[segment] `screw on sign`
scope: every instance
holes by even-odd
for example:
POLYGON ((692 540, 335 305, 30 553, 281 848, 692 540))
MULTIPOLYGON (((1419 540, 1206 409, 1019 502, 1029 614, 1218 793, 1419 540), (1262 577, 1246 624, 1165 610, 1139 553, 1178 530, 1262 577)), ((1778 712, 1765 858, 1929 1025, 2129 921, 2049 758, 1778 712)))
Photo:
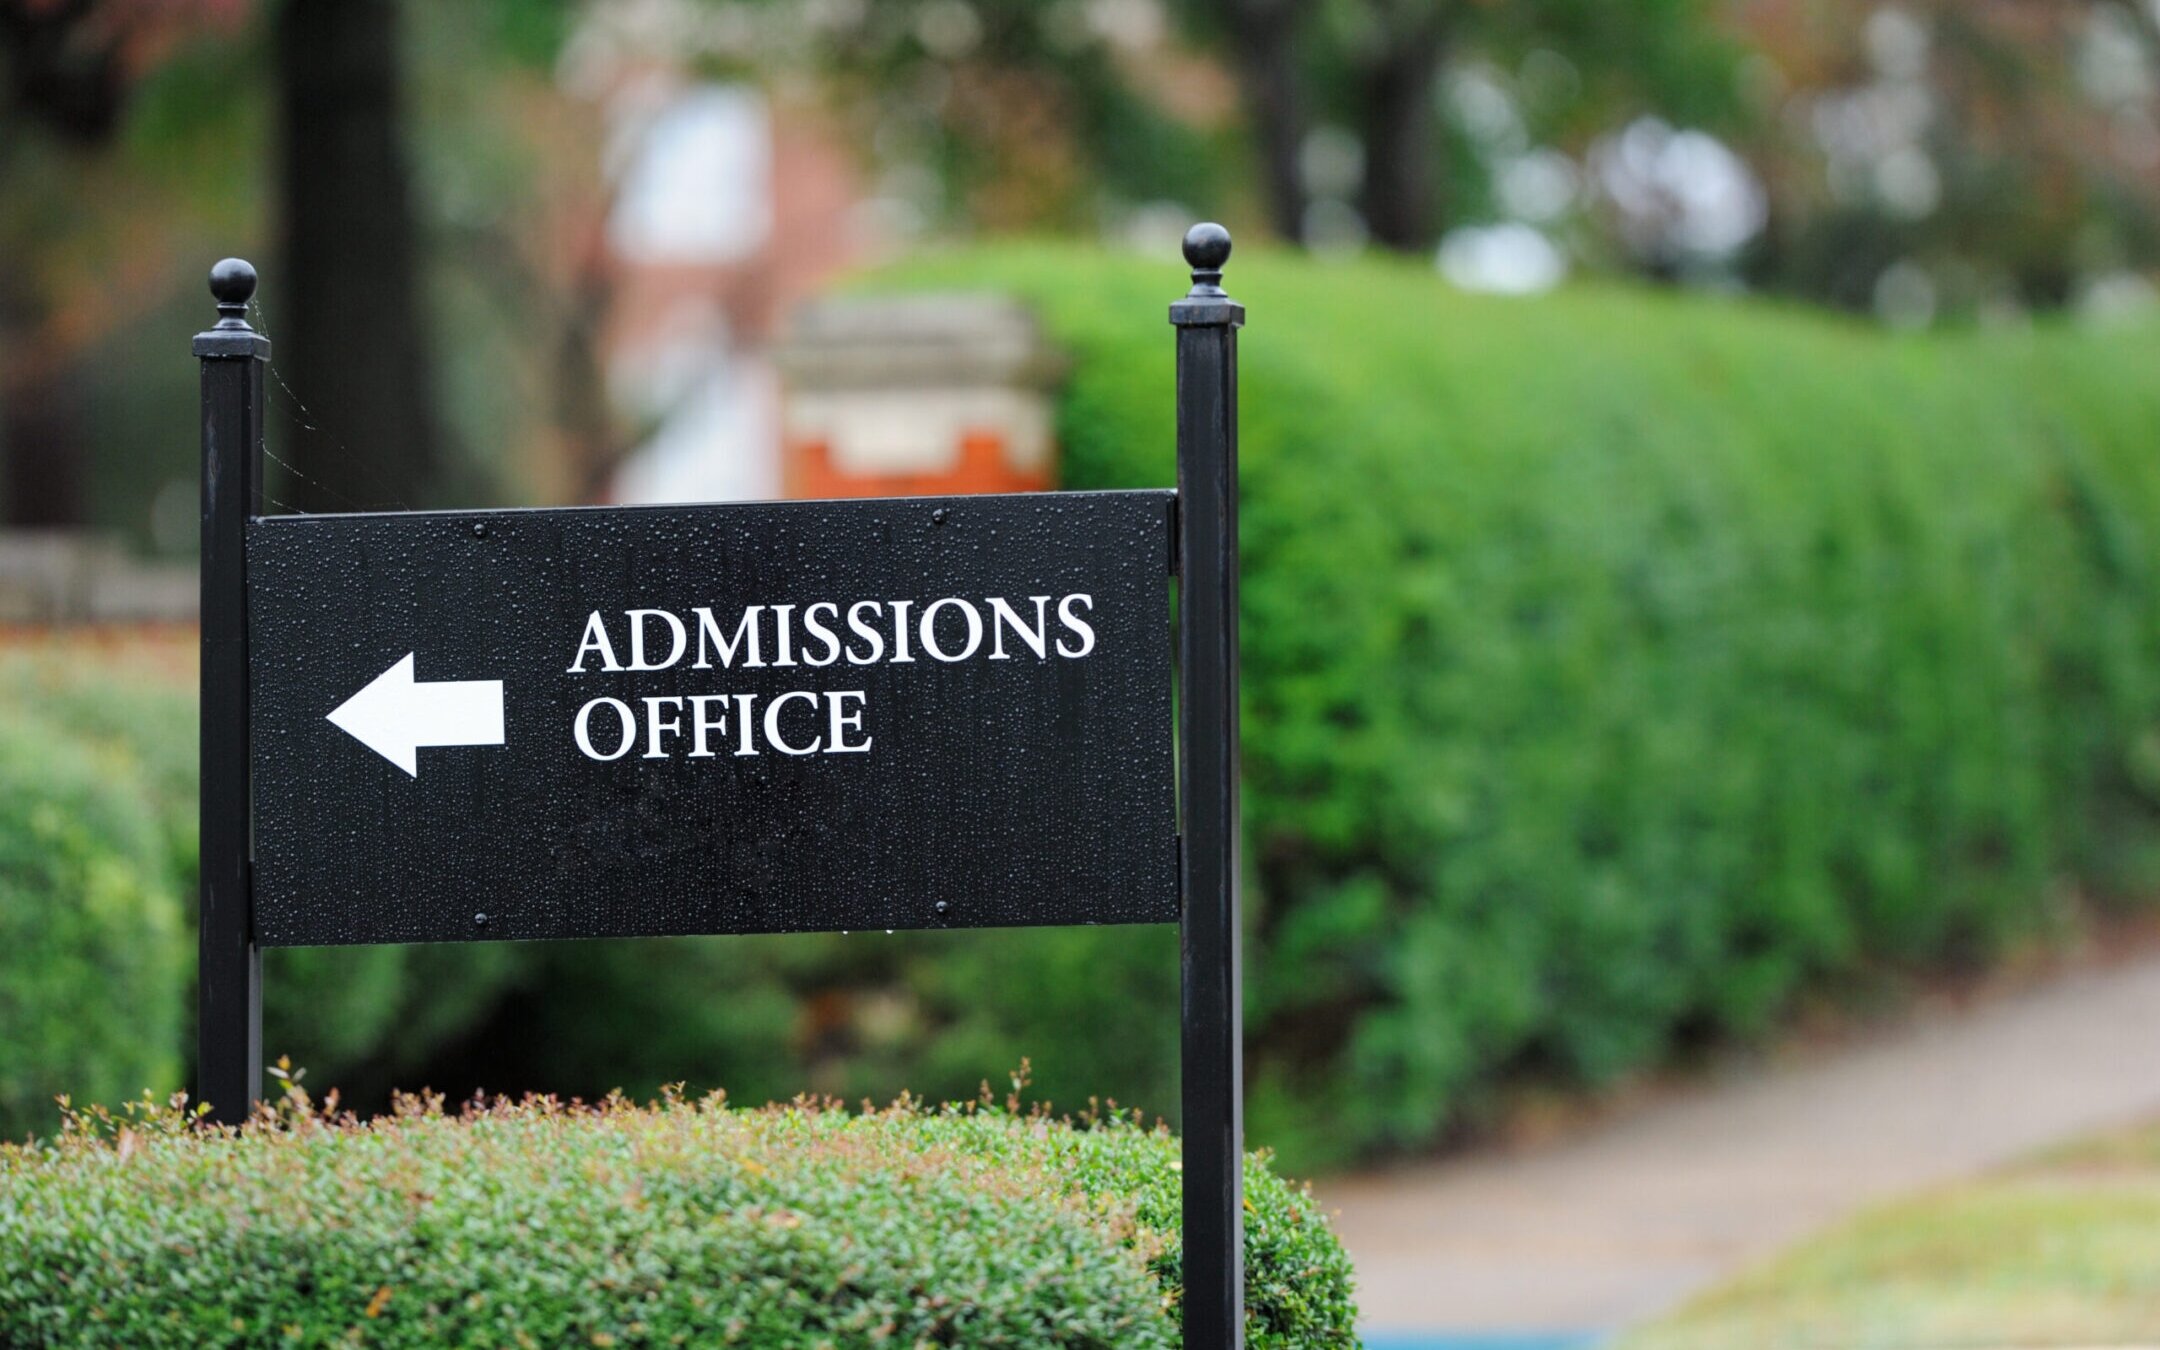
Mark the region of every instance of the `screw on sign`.
POLYGON ((260 1097, 260 951, 268 946, 1112 923, 1181 923, 1185 1342, 1209 1350, 1242 1345, 1240 951, 1235 865, 1238 810, 1236 342, 1244 311, 1220 286, 1232 244, 1221 226, 1197 225, 1184 240, 1192 286, 1169 310, 1177 341, 1177 489, 687 506, 263 516, 263 407, 270 343, 246 324, 255 270, 231 258, 211 270, 219 321, 195 338, 203 405, 202 793, 198 1096, 231 1122, 260 1097), (1179 585, 1174 657, 1167 577, 1179 585))

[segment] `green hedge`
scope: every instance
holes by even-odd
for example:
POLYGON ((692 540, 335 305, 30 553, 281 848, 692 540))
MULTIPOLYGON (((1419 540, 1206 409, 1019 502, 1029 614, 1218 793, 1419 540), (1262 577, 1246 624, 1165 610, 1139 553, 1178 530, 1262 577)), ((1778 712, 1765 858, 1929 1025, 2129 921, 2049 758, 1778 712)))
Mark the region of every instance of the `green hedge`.
MULTIPOLYGON (((1180 1303, 1175 1139, 1113 1118, 1084 1129, 988 1106, 857 1114, 802 1105, 737 1112, 714 1100, 575 1110, 544 1100, 448 1115, 422 1102, 364 1126, 289 1107, 239 1133, 188 1129, 171 1109, 143 1103, 120 1119, 78 1116, 73 1130, 46 1147, 0 1149, 0 1343, 79 1346, 410 1345, 869 1347, 1175 1347, 1180 1303)), ((1349 1263, 1318 1209, 1254 1158, 1247 1165, 1248 1341, 1255 1350, 1355 1350, 1349 1263)))
MULTIPOLYGON (((20 650, 0 664, 0 942, 0 1140, 58 1127, 52 1096, 67 1091, 79 1102, 126 1099, 146 1087, 167 1090, 191 1062, 198 812, 196 790, 198 742, 194 690, 149 663, 100 661, 90 648, 20 650)), ((521 952, 501 947, 381 947, 271 952, 266 959, 265 1041, 342 1082, 378 1084, 415 1067, 429 1051, 471 1028, 518 972, 521 952)))
MULTIPOLYGON (((1413 265, 1323 263, 1240 253, 1227 283, 1251 314, 1242 342, 1244 731, 1255 1137, 1315 1156, 1429 1139, 1499 1075, 1526 1071, 1594 1083, 1657 1060, 1685 1041, 1762 1032, 1802 993, 1897 971, 1974 962, 2072 921, 2080 904, 2144 895, 2153 883, 2160 762, 2160 330, 2146 328, 1907 336, 1764 305, 1592 288, 1528 302, 1463 296, 1413 265)), ((878 286, 1001 288, 1031 298, 1075 361, 1058 420, 1067 486, 1095 488, 1172 482, 1173 338, 1162 313, 1183 279, 1175 262, 1045 246, 974 251, 913 263, 878 286)), ((1083 938, 1107 988, 1129 961, 1122 936, 1083 938)))
MULTIPOLYGON (((1302 1166, 1433 1138, 1518 1074, 1594 1085, 1705 1041, 1760 1035, 1805 998, 1993 958, 2010 945, 2065 934, 2090 906, 2137 900, 2160 878, 2160 390, 2156 328, 1905 336, 1765 305, 1608 289, 1517 301, 1456 295, 1425 268, 1237 255, 1228 275, 1252 314, 1244 339, 1244 629, 1252 1133, 1302 1166)), ((609 948, 480 946, 272 954, 269 1042, 329 1080, 598 1091, 685 1078, 755 1098, 796 1092, 966 1094, 985 1070, 1030 1054, 1054 1100, 1100 1093, 1169 1113, 1176 1102, 1176 935, 1165 929, 690 941, 609 948)), ((995 287, 1031 297, 1076 363, 1059 410, 1066 483, 1081 488, 1170 482, 1174 261, 1043 246, 978 250, 915 262, 874 285, 995 287)), ((184 708, 142 734, 193 750, 184 708)))
POLYGON ((181 994, 187 963, 181 914, 155 809, 134 781, 136 766, 118 754, 91 746, 27 720, 0 719, 0 986, 0 1139, 56 1125, 54 1097, 67 1092, 112 1101, 145 1088, 168 1089, 177 1081, 181 994))

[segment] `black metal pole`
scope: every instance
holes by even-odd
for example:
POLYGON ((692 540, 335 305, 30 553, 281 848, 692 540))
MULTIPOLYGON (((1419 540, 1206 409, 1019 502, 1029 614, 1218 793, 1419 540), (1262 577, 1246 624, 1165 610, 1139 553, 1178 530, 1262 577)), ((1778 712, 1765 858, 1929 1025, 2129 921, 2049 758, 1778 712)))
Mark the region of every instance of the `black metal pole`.
POLYGON ((1183 254, 1192 268, 1192 290, 1169 310, 1177 331, 1177 430, 1182 860, 1182 1019, 1184 1344, 1194 1350, 1239 1350, 1243 1343, 1242 1195, 1242 1073, 1239 878, 1238 592, 1236 342, 1245 311, 1219 285, 1232 240, 1220 225, 1200 224, 1186 234, 1183 254))
POLYGON ((241 1122, 261 1095, 261 966, 252 933, 248 649, 245 547, 248 519, 261 511, 265 375, 271 344, 247 324, 244 312, 258 280, 251 264, 227 258, 213 267, 209 281, 221 317, 213 328, 194 337, 193 354, 201 360, 202 484, 200 719, 200 845, 197 1099, 211 1104, 211 1120, 241 1122))

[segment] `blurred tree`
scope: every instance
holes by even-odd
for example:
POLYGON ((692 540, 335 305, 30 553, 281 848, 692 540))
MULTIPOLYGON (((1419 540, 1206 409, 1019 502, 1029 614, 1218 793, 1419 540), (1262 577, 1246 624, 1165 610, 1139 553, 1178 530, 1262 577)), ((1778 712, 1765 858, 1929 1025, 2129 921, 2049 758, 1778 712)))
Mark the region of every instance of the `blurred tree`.
POLYGON ((443 461, 431 376, 432 341, 420 302, 421 242, 414 214, 404 140, 402 61, 396 0, 286 0, 276 15, 276 78, 282 119, 280 152, 284 258, 277 277, 284 319, 276 336, 280 366, 319 422, 336 427, 340 449, 309 440, 294 445, 298 469, 277 495, 300 509, 330 511, 431 504, 443 461))
MULTIPOLYGON (((0 499, 8 523, 30 525, 111 524, 103 489, 130 451, 109 438, 110 390, 141 384, 102 366, 112 336, 150 314, 174 294, 177 255, 189 256, 186 290, 201 318, 201 236, 245 234, 255 200, 250 82, 232 76, 253 55, 246 34, 252 0, 68 0, 0 5, 0 171, 0 368, 0 499)), ((156 467, 172 446, 163 436, 144 441, 131 475, 140 507, 164 480, 156 467)))
POLYGON ((2079 302, 2105 306, 2147 293, 2137 273, 2160 264, 2160 13, 2144 0, 1827 0, 1752 0, 1735 12, 1741 30, 1761 54, 1762 133, 1745 147, 1772 194, 1771 225, 1748 269, 1757 284, 1912 324, 1941 315, 2002 314, 2079 302))
MULTIPOLYGON (((0 267, 0 457, 0 495, 8 525, 48 526, 78 523, 83 516, 83 457, 79 403, 62 350, 48 334, 53 318, 49 299, 36 268, 37 251, 10 249, 7 263, 0 267)), ((25 214, 21 203, 12 203, 6 213, 12 224, 25 214)), ((6 235, 17 237, 29 231, 11 227, 6 235)), ((0 148, 0 158, 13 158, 8 150, 0 148)))
POLYGON ((765 80, 802 70, 828 82, 845 124, 882 169, 879 194, 924 225, 967 228, 1096 230, 1136 205, 1212 198, 1223 181, 1216 142, 1231 123, 1229 101, 1212 96, 1218 81, 1205 61, 1168 47, 1162 11, 1149 4, 1086 4, 1037 0, 902 0, 856 5, 809 0, 773 0, 719 66, 765 80))
POLYGON ((1254 136, 1271 224, 1284 239, 1305 240, 1312 202, 1306 151, 1320 118, 1352 129, 1361 162, 1356 205, 1373 240, 1388 249, 1428 251, 1450 219, 1448 186, 1462 175, 1450 159, 1476 156, 1475 139, 1450 136, 1442 76, 1451 65, 1487 62, 1513 66, 1537 52, 1566 69, 1566 87, 1544 112, 1549 123, 1578 132, 1644 110, 1695 120, 1724 120, 1738 111, 1734 53, 1706 0, 1636 0, 1620 5, 1583 0, 1177 0, 1193 32, 1226 49, 1240 81, 1254 136))
POLYGON ((1304 143, 1311 130, 1310 103, 1297 52, 1297 36, 1313 0, 1206 0, 1224 23, 1224 37, 1233 55, 1253 136, 1268 217, 1276 233, 1289 242, 1304 242, 1308 200, 1301 160, 1304 143))
POLYGON ((9 70, 9 105, 14 112, 46 125, 71 141, 94 144, 110 140, 132 80, 121 53, 131 20, 142 16, 123 13, 128 7, 87 0, 52 0, 48 3, 16 3, 0 8, 0 44, 4 44, 9 70))
MULTIPOLYGON (((0 345, 0 511, 19 524, 113 524, 110 484, 145 479, 146 453, 131 472, 117 471, 112 419, 93 406, 116 335, 183 293, 196 301, 207 249, 231 250, 276 223, 286 256, 266 270, 262 322, 278 344, 273 435, 292 473, 273 465, 272 495, 304 510, 440 500, 461 459, 449 453, 432 358, 442 302, 424 292, 425 267, 442 242, 472 239, 511 316, 471 316, 533 335, 536 349, 584 309, 561 302, 554 277, 520 262, 532 241, 560 223, 547 211, 449 223, 413 182, 404 93, 414 54, 449 45, 466 62, 459 79, 476 91, 444 115, 486 126, 485 135, 427 135, 466 158, 449 176, 473 181, 475 161, 514 158, 524 127, 505 124, 488 101, 546 71, 573 6, 561 0, 509 0, 451 11, 381 0, 71 0, 0 6, 0 91, 9 112, 0 129, 0 345), (419 17, 428 31, 406 41, 399 22, 419 17), (275 144, 275 171, 265 172, 264 148, 275 144)), ((531 384, 591 404, 597 383, 590 350, 567 345, 554 373, 531 384)), ((459 391, 501 384, 470 351, 451 350, 459 391)), ((555 438, 486 410, 513 448, 555 438)), ((151 476, 127 517, 140 533, 143 503, 162 480, 151 476)), ((563 477, 542 464, 534 478, 557 493, 563 477)), ((487 356, 514 361, 514 347, 497 343, 487 356)))
POLYGON ((1736 53, 1705 0, 1357 0, 782 0, 752 5, 709 0, 699 6, 656 4, 635 12, 674 43, 677 55, 724 73, 768 82, 806 74, 827 81, 895 199, 931 225, 998 228, 1094 228, 1140 206, 1218 201, 1236 174, 1223 172, 1222 140, 1242 132, 1252 139, 1266 216, 1283 239, 1309 237, 1315 133, 1348 127, 1356 160, 1355 207, 1372 239, 1394 249, 1427 250, 1448 219, 1455 180, 1478 174, 1483 145, 1451 129, 1444 74, 1481 63, 1517 64, 1536 53, 1567 74, 1541 91, 1543 121, 1582 136, 1633 109, 1712 120, 1737 112, 1736 53))
POLYGON ((490 0, 466 7, 410 6, 414 119, 427 129, 414 143, 414 174, 427 190, 420 214, 432 258, 436 321, 461 340, 446 351, 443 405, 447 433, 466 454, 446 465, 465 500, 508 491, 529 500, 589 502, 606 498, 616 469, 635 442, 608 389, 601 348, 618 273, 606 237, 622 157, 609 150, 622 128, 610 125, 604 99, 580 77, 570 38, 601 23, 602 7, 565 0, 490 0))
POLYGON ((109 150, 136 75, 127 47, 135 26, 149 18, 143 7, 99 3, 95 0, 58 0, 46 4, 0 4, 0 55, 5 58, 7 120, 0 123, 0 182, 13 182, 8 207, 0 213, 7 263, 0 271, 0 454, 5 456, 0 492, 9 524, 58 525, 80 522, 83 512, 83 463, 79 394, 67 367, 68 347, 53 331, 59 297, 51 293, 49 259, 67 222, 65 205, 25 184, 33 160, 74 162, 109 150))

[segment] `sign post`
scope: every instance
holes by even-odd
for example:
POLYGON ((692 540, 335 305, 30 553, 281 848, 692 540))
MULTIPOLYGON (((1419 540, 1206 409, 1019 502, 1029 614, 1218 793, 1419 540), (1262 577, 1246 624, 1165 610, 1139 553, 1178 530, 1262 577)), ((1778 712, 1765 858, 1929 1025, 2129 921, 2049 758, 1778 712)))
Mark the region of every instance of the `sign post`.
POLYGON ((254 271, 233 259, 212 271, 221 321, 196 339, 204 397, 200 1095, 219 1122, 241 1121, 260 1094, 260 947, 365 943, 1176 922, 1181 923, 1185 1344, 1212 1350, 1242 1346, 1241 1102, 1237 807, 1236 305, 1219 286, 1230 236, 1204 224, 1185 239, 1193 286, 1170 310, 1177 332, 1177 489, 682 506, 261 516, 262 394, 270 344, 245 325, 254 271), (1171 642, 1171 580, 1178 581, 1177 638, 1171 642))
POLYGON ((227 259, 215 264, 209 282, 221 317, 213 328, 194 337, 193 354, 201 360, 202 486, 200 665, 198 1073, 195 1098, 211 1104, 213 1120, 237 1124, 261 1096, 261 964, 252 929, 251 863, 250 670, 245 546, 249 523, 261 511, 265 386, 271 343, 249 327, 244 312, 257 284, 255 270, 243 260, 227 259))
POLYGON ((1177 436, 1182 845, 1181 1018, 1183 1137, 1184 1332, 1187 1345, 1239 1349, 1242 1338, 1242 1073, 1239 866, 1238 595, 1236 343, 1245 312, 1219 284, 1232 242, 1222 227, 1203 223, 1187 233, 1183 252, 1192 269, 1192 291, 1169 310, 1177 332, 1177 436))

